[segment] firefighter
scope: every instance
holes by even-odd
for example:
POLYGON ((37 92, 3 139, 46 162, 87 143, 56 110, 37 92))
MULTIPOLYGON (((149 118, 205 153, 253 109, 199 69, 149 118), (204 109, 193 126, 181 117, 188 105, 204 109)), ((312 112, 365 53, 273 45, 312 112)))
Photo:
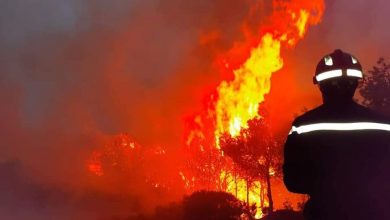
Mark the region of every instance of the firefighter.
POLYGON ((304 219, 326 220, 351 219, 355 220, 364 219, 390 219, 390 120, 354 102, 353 97, 359 82, 363 77, 362 67, 357 58, 340 50, 335 51, 321 59, 317 66, 313 80, 319 87, 322 94, 323 104, 315 109, 309 111, 295 119, 285 144, 283 169, 284 177, 284 182, 288 190, 292 192, 309 195, 309 199, 304 208, 304 219))

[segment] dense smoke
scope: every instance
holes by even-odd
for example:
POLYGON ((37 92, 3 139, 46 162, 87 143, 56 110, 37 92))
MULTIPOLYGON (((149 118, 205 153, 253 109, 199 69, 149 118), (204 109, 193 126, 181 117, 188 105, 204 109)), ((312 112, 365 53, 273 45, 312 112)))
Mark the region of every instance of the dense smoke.
MULTIPOLYGON (((271 3, 260 3, 256 0, 237 1, 233 0, 200 1, 158 0, 105 1, 17 0, 5 0, 0 7, 0 186, 0 216, 9 219, 48 219, 93 219, 113 213, 138 212, 170 199, 163 196, 156 201, 153 194, 147 192, 141 181, 129 181, 135 190, 121 196, 115 187, 96 185, 84 165, 93 150, 101 145, 107 136, 125 132, 131 134, 141 145, 150 146, 161 145, 178 158, 178 151, 182 143, 183 117, 196 111, 201 107, 203 98, 217 85, 221 78, 213 63, 216 55, 225 53, 234 43, 244 39, 243 23, 247 24, 250 31, 266 19, 271 3), (262 14, 249 14, 250 5, 259 4, 262 14)), ((390 31, 385 28, 388 20, 387 0, 365 1, 327 1, 327 10, 322 24, 310 30, 306 39, 293 50, 286 51, 285 69, 275 75, 274 83, 269 98, 272 111, 282 111, 288 104, 294 107, 280 120, 285 123, 304 106, 312 105, 319 102, 319 98, 314 89, 310 84, 312 71, 319 57, 338 47, 354 53, 368 67, 380 56, 387 56, 390 49, 385 41, 390 35, 390 31), (290 89, 289 97, 285 98, 285 88, 290 89), (280 98, 291 101, 280 104, 280 98)))
MULTIPOLYGON (((180 1, 118 1, 109 3, 105 1, 7 1, 2 4, 0 24, 0 86, 2 106, 0 110, 2 139, 0 145, 1 178, 6 196, 1 196, 1 204, 5 205, 0 214, 10 219, 24 219, 27 214, 37 218, 41 215, 56 219, 64 213, 64 220, 93 210, 94 216, 115 211, 109 203, 113 200, 121 200, 122 204, 118 209, 126 207, 128 212, 149 210, 154 205, 173 198, 148 192, 142 180, 128 179, 121 185, 131 185, 130 191, 123 192, 128 197, 114 196, 121 193, 117 186, 109 183, 95 183, 92 175, 87 172, 85 163, 93 150, 104 144, 105 137, 124 132, 129 133, 144 146, 162 145, 166 149, 174 152, 179 149, 182 137, 183 116, 201 106, 201 98, 208 93, 203 90, 216 84, 219 76, 211 70, 214 55, 231 47, 233 42, 241 37, 240 27, 253 1, 222 1, 195 1, 188 3, 180 1), (98 198, 85 198, 96 192, 98 198), (198 41, 201 35, 207 36, 203 42, 198 41), (19 200, 28 203, 19 205, 19 200), (6 186, 13 186, 12 191, 6 186)), ((132 177, 142 176, 143 170, 133 170, 132 177)))

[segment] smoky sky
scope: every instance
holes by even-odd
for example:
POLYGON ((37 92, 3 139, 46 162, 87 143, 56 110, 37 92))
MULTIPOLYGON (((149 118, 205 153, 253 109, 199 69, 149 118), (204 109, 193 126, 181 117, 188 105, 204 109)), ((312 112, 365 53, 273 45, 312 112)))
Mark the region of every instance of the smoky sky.
MULTIPOLYGON (((183 117, 195 113, 201 109, 203 99, 209 88, 215 87, 222 78, 212 65, 216 54, 226 52, 235 42, 243 39, 241 28, 242 21, 246 19, 250 7, 256 0, 237 1, 233 0, 197 1, 165 0, 118 0, 114 1, 94 0, 3 0, 0 4, 0 162, 19 161, 24 178, 16 180, 21 189, 26 188, 25 179, 34 183, 34 189, 51 186, 72 190, 87 187, 89 183, 84 164, 93 149, 100 145, 105 136, 126 132, 145 146, 161 145, 171 151, 179 149, 182 143, 183 117), (200 36, 213 36, 217 37, 208 44, 200 44, 200 36)), ((389 43, 390 31, 387 27, 390 18, 388 1, 384 0, 340 0, 334 1, 328 0, 322 23, 309 29, 306 37, 294 48, 284 50, 285 68, 275 78, 270 97, 283 97, 282 91, 286 81, 294 90, 285 105, 294 105, 293 112, 320 101, 318 92, 311 82, 311 76, 318 60, 325 54, 339 48, 351 53, 361 60, 365 69, 369 69, 380 56, 389 57, 389 43)), ((258 25, 267 14, 269 3, 265 1, 263 14, 249 21, 258 25)), ((1 170, 10 169, 17 173, 12 167, 2 165, 1 170)), ((61 192, 56 198, 69 195, 61 192)), ((49 189, 42 194, 53 195, 49 189)), ((35 199, 31 196, 22 200, 35 199)))
POLYGON ((383 0, 366 1, 362 0, 353 1, 342 0, 344 1, 326 1, 326 10, 321 24, 311 28, 307 36, 297 47, 293 52, 297 54, 297 58, 294 58, 294 62, 300 62, 309 67, 300 70, 304 71, 308 71, 312 74, 316 64, 321 57, 325 54, 330 53, 339 48, 356 56, 362 64, 365 71, 371 69, 379 57, 389 58, 390 52, 390 47, 387 42, 390 37, 390 29, 386 28, 386 23, 390 18, 388 11, 390 7, 390 2, 383 0))
MULTIPOLYGON (((380 56, 389 59, 390 55, 390 45, 387 43, 390 38, 390 29, 386 28, 386 23, 390 18, 388 11, 390 7, 390 3, 385 0, 364 1, 364 0, 353 1, 343 0, 326 0, 325 5, 326 9, 321 23, 318 25, 310 27, 307 34, 303 40, 299 42, 295 48, 291 50, 288 49, 284 51, 285 64, 283 69, 278 73, 273 75, 273 82, 269 101, 280 106, 281 111, 285 113, 285 109, 291 108, 298 115, 304 107, 310 109, 321 103, 321 95, 319 89, 313 85, 312 80, 315 68, 318 62, 323 56, 332 52, 336 49, 341 49, 356 56, 363 65, 363 71, 366 72, 373 67, 380 56), (284 92, 289 91, 288 95, 284 92), (283 98, 283 102, 279 101, 283 98)), ((291 115, 286 118, 291 123, 291 115)))
MULTIPOLYGON (((100 183, 86 171, 86 162, 94 149, 102 148, 105 138, 122 132, 129 133, 138 142, 146 147, 160 145, 169 152, 178 150, 182 141, 183 116, 201 106, 202 86, 217 84, 218 74, 209 71, 214 58, 207 51, 214 53, 228 49, 236 37, 240 37, 240 25, 249 8, 250 1, 239 3, 233 0, 203 1, 186 2, 173 0, 165 1, 21 1, 1 1, 0 14, 0 134, 0 158, 2 173, 0 187, 6 188, 1 191, 1 215, 13 219, 23 219, 27 216, 39 219, 78 219, 87 212, 85 219, 93 219, 100 214, 115 212, 115 207, 108 205, 107 201, 122 201, 120 207, 127 206, 128 214, 134 210, 143 211, 163 201, 172 200, 172 196, 149 190, 142 178, 146 170, 133 170, 130 179, 109 179, 100 183), (211 48, 199 46, 199 36, 216 30, 222 37, 218 44, 211 48), (40 208, 42 197, 45 208, 40 208), (17 205, 24 200, 28 205, 17 205), (92 211, 96 214, 91 216, 87 213, 92 211), (60 213, 75 213, 66 216, 60 213), (17 167, 8 165, 17 163, 17 167), (21 177, 9 178, 16 175, 21 177)), ((175 172, 166 168, 164 172, 175 172)))

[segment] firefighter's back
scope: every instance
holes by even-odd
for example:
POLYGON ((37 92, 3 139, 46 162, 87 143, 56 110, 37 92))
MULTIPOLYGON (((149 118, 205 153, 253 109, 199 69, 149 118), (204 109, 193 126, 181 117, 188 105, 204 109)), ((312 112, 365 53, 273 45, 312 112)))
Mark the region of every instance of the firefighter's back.
POLYGON ((387 120, 367 109, 352 102, 352 104, 335 107, 324 105, 298 118, 294 123, 297 129, 312 127, 313 131, 307 130, 299 135, 309 150, 307 156, 311 158, 313 168, 316 172, 310 196, 310 200, 306 207, 305 214, 313 219, 390 219, 386 209, 389 205, 390 167, 390 132, 386 130, 380 130, 381 126, 389 124, 387 120))
POLYGON ((390 219, 390 194, 390 123, 388 119, 378 115, 366 108, 355 103, 353 97, 359 82, 363 77, 362 67, 359 61, 353 56, 340 50, 336 50, 322 58, 317 65, 313 82, 317 84, 322 94, 323 105, 302 115, 294 121, 293 126, 285 144, 283 172, 285 185, 292 192, 311 195, 303 213, 306 219, 325 220, 351 219, 355 220, 372 219, 381 220, 390 219))

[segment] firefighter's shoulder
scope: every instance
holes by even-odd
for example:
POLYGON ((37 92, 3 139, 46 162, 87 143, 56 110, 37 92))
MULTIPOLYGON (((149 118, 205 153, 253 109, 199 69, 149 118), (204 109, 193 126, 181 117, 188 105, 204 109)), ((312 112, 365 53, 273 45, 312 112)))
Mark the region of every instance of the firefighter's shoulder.
POLYGON ((293 125, 295 126, 299 126, 304 124, 320 122, 323 120, 324 113, 325 114, 324 108, 322 105, 310 110, 295 118, 294 122, 293 120, 293 125))
POLYGON ((383 114, 378 111, 373 110, 367 107, 363 106, 359 104, 356 104, 354 110, 353 114, 356 115, 357 119, 355 120, 362 120, 374 122, 378 122, 383 123, 390 124, 390 118, 387 116, 383 114))

